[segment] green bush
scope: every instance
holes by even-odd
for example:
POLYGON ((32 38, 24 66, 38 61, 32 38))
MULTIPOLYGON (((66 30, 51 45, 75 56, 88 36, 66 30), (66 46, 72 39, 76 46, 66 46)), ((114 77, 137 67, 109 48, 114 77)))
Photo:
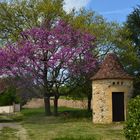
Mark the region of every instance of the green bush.
POLYGON ((0 106, 12 105, 14 103, 19 103, 19 99, 16 94, 16 88, 13 87, 9 87, 8 89, 1 94, 0 95, 0 106))
POLYGON ((140 140, 140 96, 138 96, 130 100, 129 104, 128 105, 128 114, 126 124, 124 128, 124 132, 127 139, 130 140, 140 140))

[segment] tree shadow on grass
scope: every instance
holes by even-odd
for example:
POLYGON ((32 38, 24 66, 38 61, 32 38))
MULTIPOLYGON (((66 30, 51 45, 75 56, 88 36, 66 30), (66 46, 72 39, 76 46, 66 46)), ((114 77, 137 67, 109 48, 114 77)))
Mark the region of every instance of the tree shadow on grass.
POLYGON ((77 109, 61 107, 60 109, 59 107, 59 111, 58 116, 45 116, 44 111, 44 109, 43 108, 35 109, 26 109, 22 110, 22 113, 24 117, 23 116, 23 121, 27 123, 38 124, 45 124, 43 123, 50 124, 54 124, 65 123, 70 122, 81 121, 81 119, 83 119, 91 121, 92 116, 92 112, 88 112, 87 110, 81 109, 77 109))
POLYGON ((82 119, 86 118, 87 119, 91 119, 92 118, 92 114, 91 110, 90 112, 86 110, 69 110, 67 111, 68 110, 60 112, 59 111, 59 116, 62 117, 70 119, 82 119))

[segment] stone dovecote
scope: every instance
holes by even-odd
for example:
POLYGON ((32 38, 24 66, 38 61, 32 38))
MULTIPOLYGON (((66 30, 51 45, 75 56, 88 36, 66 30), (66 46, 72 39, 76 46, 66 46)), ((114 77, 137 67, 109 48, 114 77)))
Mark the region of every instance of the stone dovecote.
POLYGON ((125 71, 123 67, 119 61, 118 57, 114 54, 110 53, 112 54, 108 54, 102 64, 99 70, 91 79, 93 80, 92 84, 92 88, 93 112, 93 122, 96 123, 108 123, 120 121, 124 121, 126 118, 126 114, 127 104, 128 100, 131 95, 133 91, 133 77, 132 77, 125 71))

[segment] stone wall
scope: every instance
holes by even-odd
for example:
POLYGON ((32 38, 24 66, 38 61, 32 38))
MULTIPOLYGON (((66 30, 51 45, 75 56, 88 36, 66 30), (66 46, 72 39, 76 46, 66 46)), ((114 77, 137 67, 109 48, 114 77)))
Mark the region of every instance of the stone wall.
POLYGON ((20 112, 20 104, 14 104, 10 106, 0 106, 0 114, 5 114, 9 113, 20 112))
MULTIPOLYGON (((58 102, 58 106, 62 106, 66 107, 77 108, 86 109, 87 107, 87 100, 73 100, 59 99, 58 102)), ((37 108, 44 107, 44 100, 42 99, 37 98, 33 98, 31 101, 27 102, 27 104, 22 107, 26 108, 37 108)), ((53 105, 53 100, 51 100, 51 105, 53 105)))
POLYGON ((124 92, 124 99, 125 117, 126 115, 126 110, 128 98, 130 97, 133 90, 133 81, 131 80, 120 80, 112 79, 108 80, 109 79, 105 80, 97 80, 93 81, 92 86, 92 91, 93 91, 92 95, 93 99, 92 98, 93 104, 93 122, 96 123, 111 123, 112 121, 112 92, 124 92))

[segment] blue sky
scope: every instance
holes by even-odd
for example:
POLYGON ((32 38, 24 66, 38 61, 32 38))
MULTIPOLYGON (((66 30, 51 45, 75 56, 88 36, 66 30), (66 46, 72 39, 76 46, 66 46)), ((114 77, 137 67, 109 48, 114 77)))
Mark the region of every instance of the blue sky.
POLYGON ((133 11, 133 8, 137 6, 138 5, 140 5, 140 0, 65 0, 66 6, 65 4, 65 8, 68 12, 72 7, 76 7, 74 8, 79 9, 81 7, 86 7, 87 9, 91 9, 102 15, 109 21, 115 21, 121 23, 123 23, 126 19, 127 15, 133 11))

